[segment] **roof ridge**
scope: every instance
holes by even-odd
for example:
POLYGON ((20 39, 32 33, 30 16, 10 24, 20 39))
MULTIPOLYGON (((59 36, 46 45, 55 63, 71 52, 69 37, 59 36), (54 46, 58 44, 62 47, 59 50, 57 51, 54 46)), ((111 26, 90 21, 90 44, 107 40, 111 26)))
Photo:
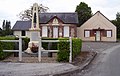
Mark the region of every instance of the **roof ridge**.
POLYGON ((39 13, 42 14, 48 14, 46 13, 51 14, 58 14, 58 13, 62 14, 62 13, 66 14, 71 13, 75 13, 76 14, 78 12, 46 12, 44 13, 39 13))

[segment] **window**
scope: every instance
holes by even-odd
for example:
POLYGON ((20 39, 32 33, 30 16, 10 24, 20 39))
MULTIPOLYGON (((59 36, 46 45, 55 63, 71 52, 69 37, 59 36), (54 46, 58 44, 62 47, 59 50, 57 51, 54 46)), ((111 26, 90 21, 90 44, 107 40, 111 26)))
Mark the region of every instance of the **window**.
POLYGON ((64 26, 64 37, 69 37, 69 26, 64 26))
POLYGON ((112 37, 112 31, 107 31, 107 37, 112 37))
POLYGON ((86 37, 90 37, 90 31, 85 31, 84 36, 86 37))
POLYGON ((43 26, 42 29, 42 37, 47 37, 47 31, 48 33, 47 29, 48 30, 47 27, 48 26, 43 26))
POLYGON ((25 31, 22 31, 22 36, 25 36, 25 31))

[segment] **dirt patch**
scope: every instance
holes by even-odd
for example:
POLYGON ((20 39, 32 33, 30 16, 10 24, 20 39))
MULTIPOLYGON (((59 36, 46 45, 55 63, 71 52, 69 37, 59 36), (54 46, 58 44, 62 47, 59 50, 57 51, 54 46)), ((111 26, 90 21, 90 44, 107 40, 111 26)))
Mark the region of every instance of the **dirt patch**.
POLYGON ((93 58, 93 55, 94 57, 96 53, 95 52, 85 51, 83 53, 83 51, 74 59, 72 64, 78 66, 80 66, 85 63, 92 58, 93 58))
MULTIPOLYGON (((83 64, 92 57, 94 56, 95 52, 84 51, 83 53, 83 51, 74 59, 72 64, 78 66, 82 65, 83 64)), ((31 56, 27 57, 22 57, 23 61, 22 59, 22 63, 38 63, 38 57, 37 56, 29 57, 31 56)), ((53 57, 44 57, 40 58, 43 60, 40 62, 45 63, 60 63, 56 61, 57 55, 53 55, 53 57)), ((13 55, 1 61, 4 62, 19 62, 18 59, 20 58, 16 57, 13 56, 13 55)))

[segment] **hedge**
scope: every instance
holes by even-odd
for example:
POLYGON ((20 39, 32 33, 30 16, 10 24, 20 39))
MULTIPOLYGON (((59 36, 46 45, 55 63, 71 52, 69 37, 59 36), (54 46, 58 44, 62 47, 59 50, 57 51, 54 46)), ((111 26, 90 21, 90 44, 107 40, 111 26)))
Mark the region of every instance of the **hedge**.
POLYGON ((28 43, 30 42, 30 38, 26 37, 27 38, 22 38, 22 50, 26 50, 28 47, 28 43))
MULTIPOLYGON (((59 61, 60 63, 60 61, 64 62, 68 62, 69 60, 69 56, 70 50, 69 52, 70 48, 69 50, 70 47, 70 43, 65 40, 68 40, 68 38, 63 38, 58 40, 60 40, 60 42, 58 44, 58 48, 59 52, 57 54, 57 61, 59 61)), ((79 55, 81 50, 82 44, 82 40, 78 38, 72 38, 72 55, 73 59, 78 55, 79 55)))
MULTIPOLYGON (((49 49, 50 50, 56 50, 57 48, 57 44, 59 43, 55 42, 42 42, 42 47, 47 50, 49 49)), ((58 40, 58 38, 42 38, 42 40, 58 40)))
POLYGON ((59 53, 58 51, 57 55, 57 61, 60 61, 58 62, 63 61, 69 61, 69 49, 70 45, 68 41, 67 43, 68 38, 59 38, 60 43, 59 41, 58 46, 59 53))
MULTIPOLYGON (((14 43, 10 42, 2 42, 0 41, 0 60, 4 59, 10 55, 12 54, 9 52, 3 52, 4 48, 6 50, 13 50, 14 48, 14 43)), ((0 40, 11 40, 15 40, 15 37, 0 37, 0 40)))

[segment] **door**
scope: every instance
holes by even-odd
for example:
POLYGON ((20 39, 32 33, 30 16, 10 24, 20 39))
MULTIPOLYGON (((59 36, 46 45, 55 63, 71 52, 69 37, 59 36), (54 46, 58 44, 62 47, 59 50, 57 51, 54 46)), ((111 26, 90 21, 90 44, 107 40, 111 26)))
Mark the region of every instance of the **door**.
POLYGON ((59 27, 55 26, 53 28, 53 38, 58 38, 58 28, 59 27))
POLYGON ((96 31, 96 41, 100 41, 100 31, 96 31))

